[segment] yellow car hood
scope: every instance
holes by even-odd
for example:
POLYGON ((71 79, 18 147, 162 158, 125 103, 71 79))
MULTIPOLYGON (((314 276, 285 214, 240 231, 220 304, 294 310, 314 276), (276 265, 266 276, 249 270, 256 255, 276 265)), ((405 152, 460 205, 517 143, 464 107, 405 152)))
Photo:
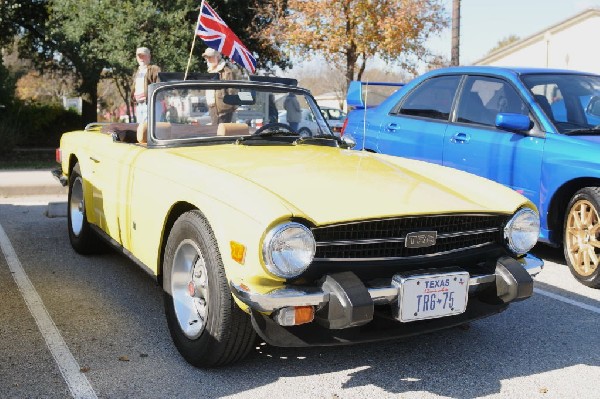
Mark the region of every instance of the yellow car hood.
POLYGON ((467 173, 429 163, 377 154, 312 145, 284 146, 246 146, 233 144, 210 147, 173 149, 177 155, 212 166, 250 181, 277 196, 289 207, 318 225, 349 220, 379 218, 400 215, 432 214, 465 212, 487 212, 512 213, 527 201, 523 196, 501 185, 467 173))

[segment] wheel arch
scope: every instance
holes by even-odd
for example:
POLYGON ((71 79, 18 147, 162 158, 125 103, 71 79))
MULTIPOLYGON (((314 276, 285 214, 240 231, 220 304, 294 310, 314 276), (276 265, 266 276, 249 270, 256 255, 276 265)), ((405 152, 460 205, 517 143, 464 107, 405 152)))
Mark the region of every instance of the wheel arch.
POLYGON ((586 187, 600 187, 600 179, 596 178, 578 178, 565 183, 557 189, 553 195, 547 210, 547 219, 548 229, 553 232, 552 235, 552 242, 561 246, 563 238, 563 225, 566 212, 566 208, 569 202, 576 192, 586 187))
POLYGON ((68 167, 68 171, 69 175, 70 175, 75 165, 79 162, 77 156, 74 154, 70 154, 69 158, 68 167))
POLYGON ((175 222, 181 215, 187 212, 199 209, 194 205, 185 201, 181 201, 174 204, 170 209, 164 221, 163 232, 161 237, 160 246, 157 269, 157 277, 158 283, 162 286, 164 256, 167 240, 175 222))

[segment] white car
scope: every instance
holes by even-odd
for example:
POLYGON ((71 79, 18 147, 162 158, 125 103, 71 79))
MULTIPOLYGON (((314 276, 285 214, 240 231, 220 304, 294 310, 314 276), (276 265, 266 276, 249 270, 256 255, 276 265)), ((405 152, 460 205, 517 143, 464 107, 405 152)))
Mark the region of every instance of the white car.
POLYGON ((343 124, 346 117, 346 113, 340 109, 336 108, 326 107, 320 107, 321 113, 331 128, 331 129, 338 137, 342 129, 343 124))
MULTIPOLYGON (((319 129, 313 114, 310 110, 306 109, 302 109, 302 118, 299 124, 298 128, 298 132, 303 136, 310 136, 319 129)), ((287 124, 287 111, 282 110, 278 112, 278 122, 287 124)))

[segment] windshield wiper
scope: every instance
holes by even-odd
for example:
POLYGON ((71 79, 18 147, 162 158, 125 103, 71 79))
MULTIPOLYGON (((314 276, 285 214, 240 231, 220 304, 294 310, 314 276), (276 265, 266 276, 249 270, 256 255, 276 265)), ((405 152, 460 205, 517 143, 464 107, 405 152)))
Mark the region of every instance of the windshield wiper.
POLYGON ((600 134, 600 126, 598 126, 591 128, 587 128, 577 129, 569 131, 564 132, 565 135, 570 135, 568 136, 575 135, 581 135, 596 134, 600 134))
POLYGON ((294 141, 294 144, 310 144, 321 145, 332 146, 332 144, 335 146, 340 146, 341 140, 335 136, 329 135, 323 134, 325 135, 319 135, 304 137, 302 137, 294 141))
POLYGON ((246 142, 255 141, 267 141, 270 139, 278 143, 283 142, 288 143, 288 144, 293 142, 293 140, 297 140, 299 134, 288 130, 278 130, 272 131, 262 132, 258 134, 253 134, 249 136, 240 137, 240 138, 236 140, 236 144, 242 144, 246 142))

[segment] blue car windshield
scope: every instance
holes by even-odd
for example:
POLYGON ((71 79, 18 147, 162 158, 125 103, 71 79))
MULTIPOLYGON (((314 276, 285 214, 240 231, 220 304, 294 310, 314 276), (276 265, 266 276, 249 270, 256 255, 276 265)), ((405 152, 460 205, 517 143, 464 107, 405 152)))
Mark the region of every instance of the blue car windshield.
POLYGON ((566 133, 586 129, 593 129, 600 125, 600 76, 580 74, 531 74, 521 76, 523 82, 533 95, 536 101, 549 119, 554 125, 559 133, 566 133))

